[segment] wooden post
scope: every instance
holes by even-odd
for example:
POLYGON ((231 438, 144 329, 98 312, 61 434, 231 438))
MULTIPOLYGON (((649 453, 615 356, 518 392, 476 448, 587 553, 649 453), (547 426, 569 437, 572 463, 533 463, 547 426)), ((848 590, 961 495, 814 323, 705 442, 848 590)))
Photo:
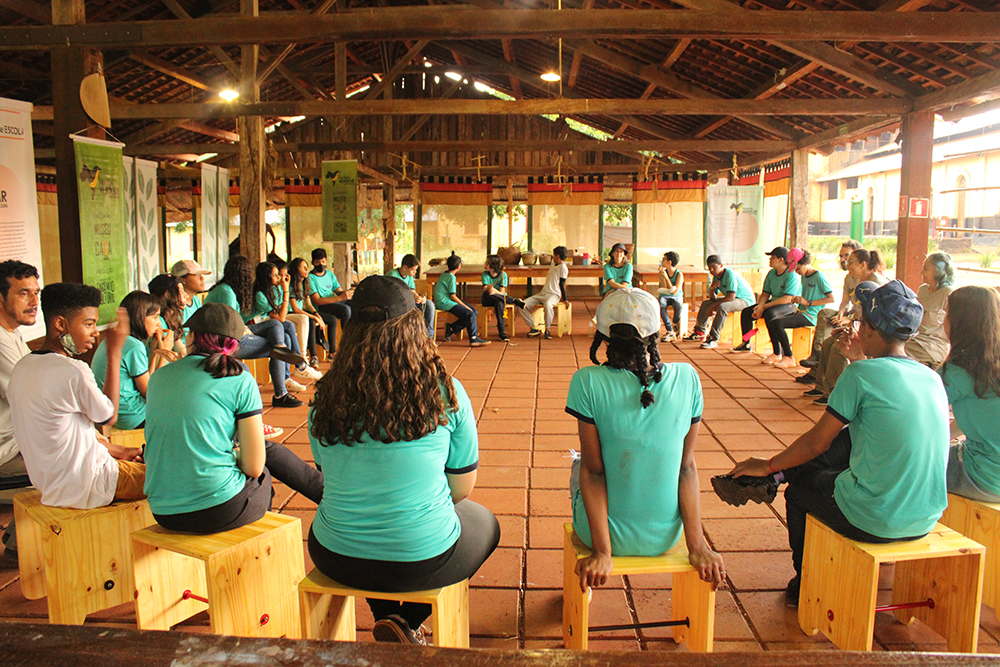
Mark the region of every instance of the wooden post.
MULTIPOLYGON (((240 189, 240 252, 255 265, 264 258, 266 246, 264 238, 264 218, 265 202, 263 190, 263 167, 266 156, 266 141, 262 116, 241 116, 236 120, 240 138, 239 147, 240 189)), ((259 101, 259 86, 257 82, 257 63, 259 55, 259 45, 241 45, 241 79, 240 102, 250 103, 259 101)), ((240 0, 241 15, 258 16, 258 0, 240 0)))
POLYGON ((508 224, 508 246, 512 245, 513 238, 514 208, 513 185, 514 181, 512 177, 508 177, 507 182, 507 202, 508 224))
POLYGON ((383 187, 384 202, 383 213, 384 237, 383 260, 383 273, 386 274, 395 267, 395 243, 396 231, 395 208, 395 186, 390 183, 386 183, 383 187))
POLYGON ((922 111, 903 116, 901 129, 902 153, 900 192, 900 206, 897 237, 897 255, 896 276, 915 291, 921 283, 920 271, 928 250, 929 226, 929 208, 931 189, 934 112, 922 111), (913 210, 913 199, 926 199, 926 204, 921 211, 913 210), (910 212, 924 215, 910 217, 910 212))
POLYGON ((789 241, 790 247, 805 248, 808 240, 808 220, 809 212, 808 189, 808 150, 800 149, 792 152, 790 193, 792 218, 789 222, 789 241))

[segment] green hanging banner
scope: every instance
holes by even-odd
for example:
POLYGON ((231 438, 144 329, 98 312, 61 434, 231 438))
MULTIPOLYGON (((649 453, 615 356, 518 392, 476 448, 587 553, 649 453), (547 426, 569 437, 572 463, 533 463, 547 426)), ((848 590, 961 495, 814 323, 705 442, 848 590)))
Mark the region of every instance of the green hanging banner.
POLYGON ((322 166, 322 217, 324 241, 353 243, 358 241, 357 178, 357 161, 323 161, 322 166))
POLYGON ((116 308, 129 291, 125 220, 125 186, 122 150, 123 144, 76 136, 72 136, 75 148, 77 185, 80 214, 83 282, 101 290, 102 298, 99 310, 99 325, 117 321, 116 308))

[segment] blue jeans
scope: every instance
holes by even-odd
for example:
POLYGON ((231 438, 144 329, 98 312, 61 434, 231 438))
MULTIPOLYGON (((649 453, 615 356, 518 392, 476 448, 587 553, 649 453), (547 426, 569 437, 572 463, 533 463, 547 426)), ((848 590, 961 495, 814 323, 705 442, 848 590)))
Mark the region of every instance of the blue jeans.
POLYGON ((683 303, 683 298, 681 294, 659 294, 658 299, 660 310, 661 319, 668 333, 672 333, 675 329, 680 332, 680 321, 683 303), (673 319, 669 318, 668 313, 668 308, 673 306, 673 319))
POLYGON ((477 319, 477 315, 476 311, 463 304, 457 304, 448 311, 457 318, 457 321, 451 325, 452 331, 457 332, 464 328, 468 331, 470 341, 478 337, 477 319))
POLYGON ((995 503, 1000 502, 1000 496, 980 487, 969 475, 964 460, 964 448, 965 444, 964 440, 951 446, 947 471, 947 492, 982 502, 995 503))
POLYGON ((436 308, 432 299, 426 299, 422 304, 417 304, 416 309, 422 310, 427 328, 428 335, 432 340, 435 334, 436 314, 436 308))
MULTIPOLYGON (((247 325, 252 333, 240 339, 239 348, 234 356, 238 359, 254 359, 267 358, 273 347, 286 345, 286 332, 281 322, 270 319, 262 323, 247 325)), ((285 387, 285 380, 289 372, 286 363, 272 358, 269 362, 269 374, 272 382, 274 393, 276 397, 284 395, 287 391, 285 387)))

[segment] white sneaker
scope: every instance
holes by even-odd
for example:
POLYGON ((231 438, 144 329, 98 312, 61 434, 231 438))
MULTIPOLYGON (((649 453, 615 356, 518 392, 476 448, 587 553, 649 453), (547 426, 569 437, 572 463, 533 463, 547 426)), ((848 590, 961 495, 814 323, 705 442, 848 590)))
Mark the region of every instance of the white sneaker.
POLYGON ((717 341, 711 340, 707 340, 700 345, 700 349, 715 349, 718 345, 717 341))
POLYGON ((305 378, 312 381, 316 381, 322 378, 323 374, 312 367, 307 366, 302 369, 294 368, 293 367, 292 374, 299 377, 305 378))
POLYGON ((297 392, 302 392, 306 390, 306 387, 303 385, 290 378, 285 381, 285 386, 288 392, 294 393, 297 392))

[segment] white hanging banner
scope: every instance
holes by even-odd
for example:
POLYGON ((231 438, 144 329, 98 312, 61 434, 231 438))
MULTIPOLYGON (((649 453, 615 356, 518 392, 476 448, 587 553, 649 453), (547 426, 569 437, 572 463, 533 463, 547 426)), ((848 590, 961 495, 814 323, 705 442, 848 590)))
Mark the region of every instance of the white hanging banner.
MULTIPOLYGON (((40 242, 31 119, 32 103, 0 98, 0 259, 15 259, 32 265, 38 270, 40 284, 44 285, 42 273, 42 256, 40 242)), ((39 315, 34 326, 22 328, 22 334, 25 340, 30 340, 44 335, 44 325, 39 315)))
POLYGON ((229 258, 229 245, 230 241, 229 234, 230 227, 229 200, 230 187, 229 182, 229 169, 218 168, 218 177, 217 218, 217 271, 215 275, 207 277, 207 284, 211 285, 220 278, 225 265, 229 258))
POLYGON ((199 262, 204 269, 210 271, 214 276, 218 271, 218 200, 219 196, 218 179, 218 169, 215 165, 201 164, 201 204, 199 208, 199 262))
POLYGON ((157 162, 135 158, 135 184, 136 240, 138 275, 139 284, 145 289, 149 281, 161 273, 160 260, 160 239, 159 232, 156 178, 157 170, 157 162))
POLYGON ((743 269, 760 268, 763 258, 761 224, 764 196, 764 186, 711 186, 706 189, 707 199, 705 255, 718 254, 723 262, 732 268, 743 269))
POLYGON ((129 291, 140 289, 146 292, 147 286, 140 283, 139 276, 137 245, 136 203, 135 180, 135 158, 128 156, 123 156, 123 189, 125 196, 123 200, 126 237, 126 244, 128 251, 125 257, 129 291))

